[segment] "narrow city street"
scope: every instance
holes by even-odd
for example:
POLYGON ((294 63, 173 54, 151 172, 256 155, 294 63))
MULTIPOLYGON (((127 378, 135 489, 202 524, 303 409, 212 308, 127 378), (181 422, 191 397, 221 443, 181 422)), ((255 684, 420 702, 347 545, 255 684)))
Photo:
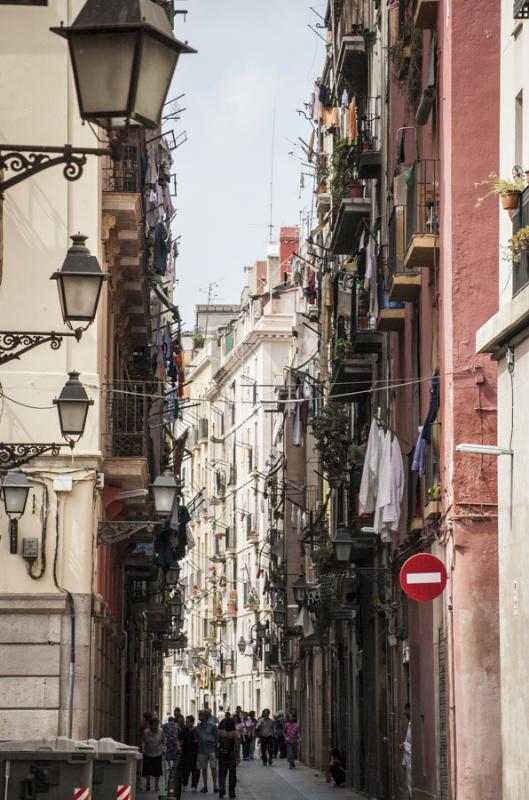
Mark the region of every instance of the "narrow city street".
POLYGON ((231 766, 239 747, 246 758, 238 767, 237 800, 528 800, 529 511, 526 480, 529 464, 529 88, 529 0, 0 0, 0 800, 222 800, 211 781, 181 790, 182 777, 218 757, 231 766), (265 767, 258 755, 303 756, 295 770, 283 758, 265 767))
MULTIPOLYGON (((342 800, 362 800, 362 796, 346 788, 337 788, 326 782, 323 774, 300 764, 293 770, 289 770, 286 760, 276 760, 271 768, 265 768, 257 757, 253 762, 240 762, 237 773, 237 797, 242 800, 325 800, 336 797, 342 800)), ((164 794, 163 788, 158 792, 137 792, 137 800, 158 800, 158 794, 164 794)), ((189 788, 183 790, 182 797, 198 797, 205 796, 199 791, 193 794, 189 788)), ((213 794, 211 785, 207 797, 218 796, 213 794)))

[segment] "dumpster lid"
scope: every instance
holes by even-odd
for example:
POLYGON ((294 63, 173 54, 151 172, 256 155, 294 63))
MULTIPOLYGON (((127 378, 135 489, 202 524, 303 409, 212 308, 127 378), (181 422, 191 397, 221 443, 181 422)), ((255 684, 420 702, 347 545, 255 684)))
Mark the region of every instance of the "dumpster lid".
POLYGON ((14 754, 15 753, 28 753, 32 752, 41 753, 47 752, 56 753, 83 753, 95 756, 95 748, 89 743, 70 739, 66 737, 56 737, 28 740, 13 740, 4 742, 0 742, 0 756, 4 753, 14 754))
POLYGON ((118 755, 127 756, 132 759, 136 758, 138 759, 142 757, 138 748, 124 743, 119 742, 111 738, 103 738, 99 740, 89 739, 86 744, 94 748, 98 758, 111 757, 118 755))

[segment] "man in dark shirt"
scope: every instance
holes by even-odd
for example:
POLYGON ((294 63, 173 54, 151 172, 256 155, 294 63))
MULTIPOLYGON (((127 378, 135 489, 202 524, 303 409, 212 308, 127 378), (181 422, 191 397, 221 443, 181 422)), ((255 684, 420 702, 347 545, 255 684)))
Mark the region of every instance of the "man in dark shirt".
POLYGON ((218 747, 219 769, 219 798, 225 797, 226 778, 229 776, 229 798, 236 798, 235 791, 237 781, 236 776, 236 770, 239 760, 238 756, 240 749, 239 737, 236 728, 235 722, 230 713, 226 712, 224 719, 219 724, 219 742, 218 747))
POLYGON ((198 741, 194 716, 190 715, 185 718, 185 727, 181 730, 179 738, 181 743, 179 770, 179 785, 186 787, 191 775, 192 787, 192 791, 196 791, 199 781, 200 775, 200 771, 197 767, 198 741))

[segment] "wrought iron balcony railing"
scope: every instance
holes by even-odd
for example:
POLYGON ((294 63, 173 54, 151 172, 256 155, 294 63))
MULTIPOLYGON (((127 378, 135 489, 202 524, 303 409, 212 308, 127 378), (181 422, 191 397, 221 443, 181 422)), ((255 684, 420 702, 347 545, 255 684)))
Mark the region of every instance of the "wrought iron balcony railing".
POLYGON ((121 193, 141 193, 143 184, 141 155, 146 145, 140 140, 140 131, 128 131, 127 141, 124 147, 124 154, 123 159, 117 162, 109 158, 104 159, 102 168, 103 178, 103 191, 121 193))
POLYGON ((105 387, 106 395, 107 426, 106 441, 106 455, 112 457, 148 457, 150 451, 149 440, 149 402, 144 382, 138 383, 123 381, 116 381, 105 387))

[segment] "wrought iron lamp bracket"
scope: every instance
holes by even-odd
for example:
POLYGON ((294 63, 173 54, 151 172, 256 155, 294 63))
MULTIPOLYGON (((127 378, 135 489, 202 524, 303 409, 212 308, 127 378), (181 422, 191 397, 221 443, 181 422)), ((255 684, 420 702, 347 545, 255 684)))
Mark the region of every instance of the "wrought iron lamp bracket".
POLYGON ((2 443, 0 445, 0 471, 8 471, 16 468, 48 452, 51 456, 58 456, 61 448, 68 447, 73 449, 73 443, 64 444, 48 443, 2 443))
POLYGON ((159 521, 141 520, 134 521, 130 520, 121 520, 119 521, 100 521, 98 525, 97 545, 111 544, 119 542, 132 537, 135 534, 145 530, 151 534, 157 525, 159 525, 159 521))
POLYGON ((0 193, 49 168, 63 164, 63 176, 69 181, 76 181, 82 176, 88 155, 107 156, 119 160, 119 149, 113 144, 108 148, 82 148, 65 145, 61 147, 30 146, 22 145, 0 144, 0 193), (3 178, 4 172, 8 173, 8 177, 3 178))
POLYGON ((74 337, 79 342, 84 331, 80 328, 73 331, 58 332, 38 332, 30 331, 26 332, 12 331, 0 331, 0 365, 4 364, 10 361, 19 359, 23 354, 43 344, 48 343, 52 350, 58 350, 61 346, 64 337, 74 337))

